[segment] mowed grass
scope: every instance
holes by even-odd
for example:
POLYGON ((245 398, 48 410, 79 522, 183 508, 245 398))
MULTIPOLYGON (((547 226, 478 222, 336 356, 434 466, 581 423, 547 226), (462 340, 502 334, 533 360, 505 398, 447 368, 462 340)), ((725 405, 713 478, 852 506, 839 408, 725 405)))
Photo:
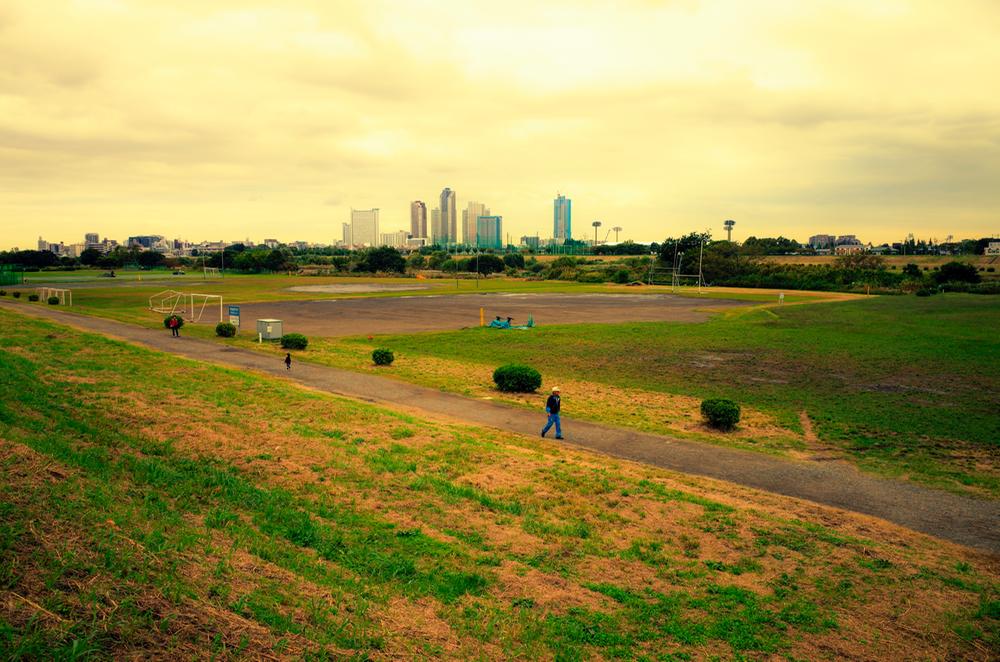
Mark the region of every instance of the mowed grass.
POLYGON ((897 659, 901 650, 913 657, 988 659, 999 644, 1000 591, 995 560, 897 528, 882 529, 867 518, 573 451, 543 441, 426 421, 296 387, 286 382, 194 363, 0 310, 0 654, 4 659, 162 657, 185 658, 451 658, 796 659, 834 658, 897 659))
POLYGON ((884 297, 853 301, 734 311, 699 324, 643 323, 546 327, 523 333, 485 329, 352 340, 358 347, 385 346, 397 351, 398 373, 419 381, 424 360, 428 383, 460 392, 487 379, 492 367, 511 362, 531 364, 542 372, 545 386, 562 384, 565 415, 773 450, 813 448, 851 459, 867 470, 994 497, 1000 495, 1000 297, 951 294, 932 297, 884 297), (689 420, 697 415, 697 400, 706 397, 728 397, 770 418, 762 433, 719 435, 668 419, 682 409, 689 420), (665 394, 683 398, 659 408, 662 419, 650 421, 641 410, 659 405, 665 394), (430 358, 469 366, 445 376, 430 358), (807 441, 803 415, 817 437, 807 441))

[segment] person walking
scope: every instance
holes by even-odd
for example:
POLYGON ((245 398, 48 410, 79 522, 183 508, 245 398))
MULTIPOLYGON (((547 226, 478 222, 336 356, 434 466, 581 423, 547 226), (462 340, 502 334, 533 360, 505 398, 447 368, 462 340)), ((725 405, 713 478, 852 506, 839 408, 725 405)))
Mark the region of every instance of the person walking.
POLYGON ((560 388, 557 386, 552 388, 551 393, 546 402, 546 412, 548 416, 548 421, 540 433, 543 438, 554 424, 556 432, 556 439, 563 439, 561 428, 560 413, 561 405, 560 388))
POLYGON ((286 357, 284 358, 284 362, 286 366, 286 370, 290 370, 291 365, 292 361, 291 356, 289 351, 287 354, 286 352, 286 357))

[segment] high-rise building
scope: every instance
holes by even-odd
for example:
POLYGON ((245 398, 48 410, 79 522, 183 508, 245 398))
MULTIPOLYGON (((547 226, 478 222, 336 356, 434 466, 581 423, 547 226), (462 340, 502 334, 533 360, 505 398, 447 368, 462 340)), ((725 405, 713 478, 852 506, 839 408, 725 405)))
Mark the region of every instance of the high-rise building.
POLYGON ((532 236, 522 236, 520 239, 520 244, 529 248, 534 249, 538 249, 540 245, 540 239, 538 235, 532 236))
POLYGON ((477 218, 477 226, 478 248, 490 248, 499 250, 503 248, 502 217, 497 215, 482 215, 477 218))
POLYGON ((820 234, 809 237, 808 245, 814 249, 832 249, 836 241, 835 236, 830 234, 820 234))
POLYGON ((88 248, 100 243, 99 234, 97 233, 86 233, 84 242, 88 248))
POLYGON ((572 239, 571 214, 571 199, 559 194, 554 201, 554 216, 553 237, 557 243, 561 243, 568 239, 572 239))
POLYGON ((457 243, 458 239, 457 228, 456 197, 456 193, 447 187, 442 190, 440 197, 440 202, 442 235, 441 240, 437 243, 448 244, 452 244, 457 243))
POLYGON ((348 248, 353 247, 353 242, 351 228, 351 224, 346 222, 342 224, 342 241, 344 246, 348 248))
POLYGON ((424 202, 418 200, 411 202, 410 208, 411 224, 410 234, 412 237, 425 238, 429 236, 427 233, 427 208, 424 202))
POLYGON ((431 244, 444 244, 446 239, 445 233, 442 227, 442 219, 441 210, 438 208, 433 208, 431 215, 431 244))
POLYGON ((380 241, 379 224, 379 209, 375 208, 366 210, 356 210, 351 208, 351 233, 352 245, 359 247, 364 246, 378 246, 380 241))
POLYGON ((477 244, 476 238, 478 230, 478 217, 489 215, 489 210, 484 204, 471 201, 467 204, 467 208, 463 210, 462 227, 463 240, 465 244, 474 248, 477 244))
POLYGON ((37 251, 45 251, 49 250, 49 243, 40 236, 39 236, 37 244, 37 251))

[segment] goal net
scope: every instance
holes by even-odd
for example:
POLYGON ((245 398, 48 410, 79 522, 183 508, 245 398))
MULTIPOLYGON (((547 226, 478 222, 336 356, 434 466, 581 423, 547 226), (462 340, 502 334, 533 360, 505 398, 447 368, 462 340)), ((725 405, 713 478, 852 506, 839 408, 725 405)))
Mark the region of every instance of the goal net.
POLYGON ((149 297, 149 307, 151 311, 167 315, 179 315, 187 321, 196 323, 201 321, 207 312, 210 320, 213 316, 217 306, 219 323, 223 321, 223 298, 219 295, 195 293, 186 293, 173 290, 166 290, 149 297))
POLYGON ((72 306, 72 290, 68 289, 60 288, 43 287, 37 289, 39 300, 46 301, 51 297, 56 297, 59 299, 60 305, 68 306, 72 306))
POLYGON ((219 277, 220 273, 219 268, 215 267, 204 267, 204 278, 215 278, 219 277))

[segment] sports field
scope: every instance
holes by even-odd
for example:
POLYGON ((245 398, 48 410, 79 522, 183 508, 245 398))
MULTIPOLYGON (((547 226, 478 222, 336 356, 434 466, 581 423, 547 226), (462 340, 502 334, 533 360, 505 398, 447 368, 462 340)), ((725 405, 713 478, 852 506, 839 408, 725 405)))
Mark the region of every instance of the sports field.
POLYGON ((550 442, 456 423, 428 421, 297 387, 281 380, 209 366, 0 310, 0 580, 0 650, 13 659, 169 657, 176 658, 409 658, 898 659, 901 650, 916 658, 989 660, 1000 643, 1000 571, 996 559, 863 516, 568 449, 550 442))

